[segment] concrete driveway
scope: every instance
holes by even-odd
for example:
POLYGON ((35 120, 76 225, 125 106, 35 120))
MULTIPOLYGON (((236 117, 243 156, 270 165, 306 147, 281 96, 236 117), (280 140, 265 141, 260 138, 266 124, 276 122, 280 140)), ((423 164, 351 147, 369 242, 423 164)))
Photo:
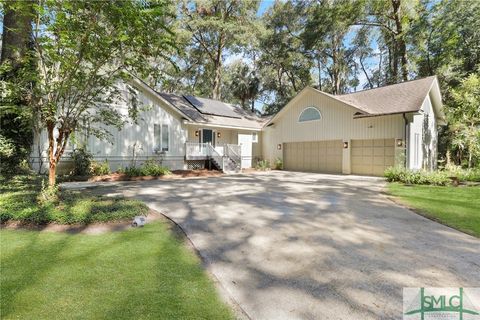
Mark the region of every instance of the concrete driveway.
POLYGON ((186 232, 205 260, 208 269, 216 276, 226 292, 237 302, 251 319, 398 319, 402 317, 402 287, 469 287, 480 286, 480 240, 426 219, 392 202, 380 193, 384 185, 381 179, 364 177, 282 172, 270 172, 259 174, 237 175, 206 179, 168 180, 106 184, 103 193, 120 193, 143 200, 152 208, 162 212, 178 223, 186 232))

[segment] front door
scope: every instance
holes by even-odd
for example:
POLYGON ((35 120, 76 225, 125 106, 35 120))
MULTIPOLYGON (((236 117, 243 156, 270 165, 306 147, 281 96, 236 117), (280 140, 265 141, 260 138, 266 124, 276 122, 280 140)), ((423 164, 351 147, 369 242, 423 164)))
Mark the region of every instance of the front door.
POLYGON ((213 130, 207 129, 203 129, 202 132, 202 143, 208 143, 214 146, 215 144, 214 138, 214 134, 213 130))

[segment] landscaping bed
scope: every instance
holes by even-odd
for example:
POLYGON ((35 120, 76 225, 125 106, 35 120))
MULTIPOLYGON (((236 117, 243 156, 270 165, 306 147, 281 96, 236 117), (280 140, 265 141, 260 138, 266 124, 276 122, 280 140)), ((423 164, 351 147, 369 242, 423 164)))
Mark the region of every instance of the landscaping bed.
POLYGON ((147 215, 148 207, 140 201, 121 198, 109 198, 91 194, 84 190, 80 191, 60 190, 52 198, 45 199, 42 195, 45 190, 42 186, 43 177, 32 175, 9 177, 0 177, 0 220, 1 224, 10 223, 20 223, 26 225, 44 225, 49 223, 64 224, 88 224, 96 222, 123 221, 138 215, 147 215))
POLYGON ((214 170, 208 170, 204 169, 202 170, 175 170, 168 174, 164 175, 155 175, 135 176, 129 175, 125 173, 115 173, 104 175, 91 177, 87 180, 92 182, 101 181, 139 181, 150 180, 163 179, 182 178, 201 177, 205 177, 220 176, 224 173, 214 170))

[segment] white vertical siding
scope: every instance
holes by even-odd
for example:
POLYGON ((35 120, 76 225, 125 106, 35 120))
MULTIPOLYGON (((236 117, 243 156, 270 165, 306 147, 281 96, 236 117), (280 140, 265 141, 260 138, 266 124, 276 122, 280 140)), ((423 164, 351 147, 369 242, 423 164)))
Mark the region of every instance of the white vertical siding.
MULTIPOLYGON (((348 141, 351 139, 383 139, 388 138, 403 139, 404 129, 404 123, 402 115, 392 115, 357 119, 353 119, 353 116, 358 110, 328 96, 312 91, 307 91, 289 107, 290 108, 273 121, 274 125, 264 129, 263 136, 263 157, 271 161, 278 157, 282 158, 282 150, 278 150, 277 145, 286 142, 293 142, 327 140, 339 140, 348 141), (301 112, 308 106, 313 106, 320 110, 322 117, 320 121, 304 122, 298 122, 298 118, 301 112)), ((347 165, 344 171, 348 171, 347 165)))

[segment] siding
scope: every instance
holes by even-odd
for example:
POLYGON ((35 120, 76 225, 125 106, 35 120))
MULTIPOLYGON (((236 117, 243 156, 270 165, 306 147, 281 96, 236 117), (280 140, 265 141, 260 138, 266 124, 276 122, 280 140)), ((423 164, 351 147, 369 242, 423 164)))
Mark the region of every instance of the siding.
MULTIPOLYGON (((273 121, 275 125, 264 128, 263 137, 263 157, 271 161, 278 157, 282 159, 282 150, 278 150, 277 145, 288 142, 299 142, 329 140, 341 140, 349 142, 352 139, 384 139, 388 138, 399 139, 403 139, 404 131, 404 121, 401 115, 394 115, 357 119, 353 119, 353 116, 358 110, 332 98, 322 94, 309 90, 291 104, 286 111, 273 121), (299 123, 297 119, 306 106, 314 106, 321 111, 322 118, 320 121, 305 122, 299 123)), ((343 164, 343 173, 350 173, 350 148, 344 150, 343 164)))
MULTIPOLYGON (((133 150, 135 144, 137 165, 148 159, 155 159, 162 160, 163 165, 170 167, 172 169, 184 169, 185 144, 187 136, 187 132, 181 118, 177 115, 169 112, 165 108, 156 98, 145 92, 139 91, 137 96, 139 102, 145 110, 140 113, 137 124, 130 121, 124 125, 121 131, 113 127, 106 127, 111 135, 111 141, 103 140, 92 136, 87 139, 87 149, 94 155, 94 159, 98 161, 108 160, 112 170, 132 164, 133 150), (169 127, 169 151, 164 155, 159 155, 154 152, 155 145, 154 136, 154 124, 167 124, 169 127)), ((31 157, 32 163, 35 170, 39 170, 40 160, 38 153, 38 144, 43 152, 43 169, 46 169, 45 165, 48 164, 47 151, 48 144, 46 134, 46 132, 42 132, 40 138, 36 137, 36 145, 31 157)), ((74 146, 69 144, 61 164, 59 166, 59 172, 68 170, 69 164, 69 154, 74 146)), ((118 111, 124 116, 128 116, 128 109, 125 102, 116 106, 118 111)), ((77 137, 82 135, 77 133, 77 137)))

